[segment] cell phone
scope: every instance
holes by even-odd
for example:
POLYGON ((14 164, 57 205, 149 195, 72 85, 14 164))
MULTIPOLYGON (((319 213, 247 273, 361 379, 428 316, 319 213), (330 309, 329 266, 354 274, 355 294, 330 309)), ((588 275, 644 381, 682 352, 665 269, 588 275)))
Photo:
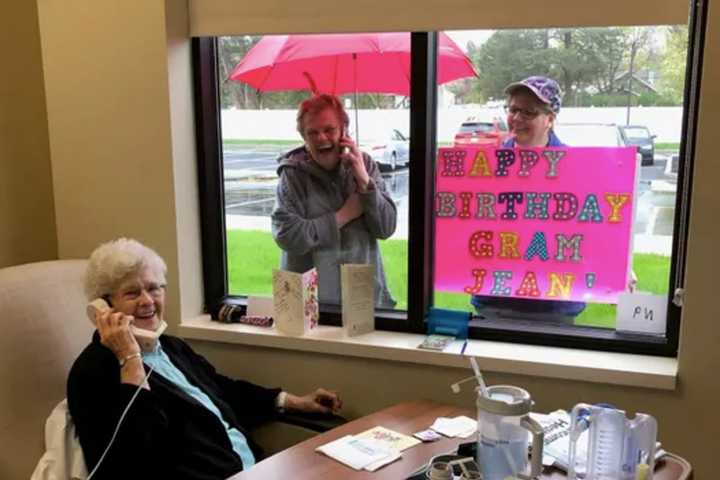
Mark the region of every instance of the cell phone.
MULTIPOLYGON (((347 146, 341 146, 340 149, 340 155, 346 155, 350 153, 350 148, 347 146)), ((342 139, 346 138, 346 132, 344 127, 341 132, 340 138, 342 139)))
MULTIPOLYGON (((162 321, 157 330, 153 331, 139 328, 131 325, 130 330, 143 351, 153 351, 157 343, 159 336, 164 332, 168 325, 165 321, 162 321)), ((112 308, 104 298, 98 298, 88 303, 86 310, 86 314, 93 325, 96 325, 96 320, 97 316, 112 308)))

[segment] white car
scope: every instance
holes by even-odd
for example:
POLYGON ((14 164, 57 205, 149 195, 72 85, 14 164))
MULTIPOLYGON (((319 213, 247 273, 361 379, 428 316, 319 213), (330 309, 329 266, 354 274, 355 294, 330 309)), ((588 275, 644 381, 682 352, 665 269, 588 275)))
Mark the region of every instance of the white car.
POLYGON ((563 144, 572 147, 616 147, 627 146, 623 136, 618 126, 614 124, 586 123, 557 123, 553 128, 557 136, 563 144))
POLYGON ((384 138, 373 139, 366 141, 361 141, 360 149, 370 155, 378 164, 382 171, 395 170, 401 166, 406 166, 409 162, 409 138, 396 129, 392 129, 384 138))

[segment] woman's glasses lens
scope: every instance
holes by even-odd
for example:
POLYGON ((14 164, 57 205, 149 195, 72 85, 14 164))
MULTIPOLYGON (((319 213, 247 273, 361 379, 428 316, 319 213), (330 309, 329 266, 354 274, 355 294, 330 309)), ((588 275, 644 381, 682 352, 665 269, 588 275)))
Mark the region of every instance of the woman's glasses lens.
POLYGON ((538 110, 523 109, 518 107, 504 105, 504 109, 507 114, 514 116, 519 115, 526 119, 533 119, 539 115, 542 112, 538 110))

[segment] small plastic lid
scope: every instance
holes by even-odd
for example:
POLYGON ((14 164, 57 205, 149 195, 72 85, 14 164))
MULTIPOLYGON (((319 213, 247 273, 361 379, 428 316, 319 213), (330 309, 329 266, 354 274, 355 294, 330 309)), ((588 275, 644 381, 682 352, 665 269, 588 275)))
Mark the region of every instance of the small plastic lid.
POLYGON ((529 393, 525 390, 519 387, 507 385, 495 385, 487 388, 488 396, 478 395, 477 400, 477 405, 480 410, 490 413, 499 415, 516 416, 525 415, 531 411, 532 401, 529 393))

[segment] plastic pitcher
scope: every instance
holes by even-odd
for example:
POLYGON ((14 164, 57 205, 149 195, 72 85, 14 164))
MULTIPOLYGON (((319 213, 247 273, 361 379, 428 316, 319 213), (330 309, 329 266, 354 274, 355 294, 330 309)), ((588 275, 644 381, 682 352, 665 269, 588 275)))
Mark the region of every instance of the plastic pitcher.
POLYGON ((532 406, 532 401, 528 391, 514 386, 498 385, 489 387, 485 396, 479 390, 477 399, 478 415, 477 461, 479 465, 483 480, 504 480, 508 477, 524 479, 531 479, 540 475, 542 467, 543 437, 542 427, 528 416, 532 406), (527 475, 528 457, 528 430, 532 435, 531 473, 527 475))
POLYGON ((657 432, 657 423, 654 417, 639 412, 633 419, 627 419, 624 411, 606 407, 581 403, 574 407, 571 415, 568 479, 573 480, 577 479, 594 480, 635 480, 640 474, 644 480, 651 480, 654 467, 654 461, 657 432))

